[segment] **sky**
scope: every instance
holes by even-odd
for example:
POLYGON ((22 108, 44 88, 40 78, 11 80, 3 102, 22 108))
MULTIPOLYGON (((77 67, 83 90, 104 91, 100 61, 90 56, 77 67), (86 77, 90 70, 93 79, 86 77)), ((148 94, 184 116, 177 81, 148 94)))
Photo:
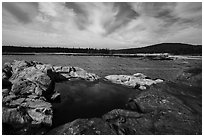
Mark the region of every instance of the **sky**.
POLYGON ((83 3, 75 2, 61 3, 53 2, 50 3, 46 2, 33 3, 29 2, 2 2, 2 44, 5 45, 32 46, 61 47, 104 48, 112 49, 141 47, 161 43, 185 43, 197 45, 198 44, 202 44, 202 3, 200 2, 189 3, 185 2, 169 3, 164 3, 158 2, 154 3, 150 2, 143 2, 145 3, 137 2, 121 3, 117 2, 109 3, 108 2, 104 3, 98 2, 94 3, 88 2, 83 3))

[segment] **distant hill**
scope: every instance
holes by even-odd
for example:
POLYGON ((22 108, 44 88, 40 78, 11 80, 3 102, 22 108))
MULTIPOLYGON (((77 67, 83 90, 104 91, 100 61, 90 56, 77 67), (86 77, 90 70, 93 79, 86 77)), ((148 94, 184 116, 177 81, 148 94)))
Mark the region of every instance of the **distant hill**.
POLYGON ((50 47, 29 47, 9 46, 2 46, 2 50, 3 54, 12 53, 79 53, 98 54, 109 54, 107 55, 116 54, 128 54, 147 53, 169 53, 175 55, 202 55, 202 45, 194 45, 178 43, 160 43, 162 44, 158 44, 140 48, 118 49, 120 50, 99 49, 89 48, 70 48, 50 47))
POLYGON ((139 48, 133 48, 125 49, 115 50, 112 52, 117 53, 133 54, 140 53, 168 53, 176 55, 188 55, 186 54, 192 55, 196 54, 197 56, 197 54, 202 55, 202 45, 194 45, 178 43, 160 43, 162 44, 158 44, 145 47, 139 48))

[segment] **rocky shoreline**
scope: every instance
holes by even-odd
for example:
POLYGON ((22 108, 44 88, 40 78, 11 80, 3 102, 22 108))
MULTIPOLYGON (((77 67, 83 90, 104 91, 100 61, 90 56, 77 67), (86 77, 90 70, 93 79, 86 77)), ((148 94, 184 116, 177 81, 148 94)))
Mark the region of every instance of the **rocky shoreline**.
MULTIPOLYGON (((99 118, 78 119, 50 130, 53 119, 53 111, 52 102, 60 102, 60 94, 55 89, 55 83, 75 79, 80 79, 92 82, 101 79, 100 77, 95 74, 87 72, 81 68, 70 66, 56 66, 49 64, 45 64, 34 61, 16 61, 4 64, 2 72, 2 105, 3 103, 2 112, 3 134, 46 134, 67 135, 84 134, 107 135, 150 134, 202 134, 202 115, 195 113, 193 109, 187 105, 178 98, 166 92, 166 90, 172 91, 183 90, 176 87, 170 86, 173 83, 159 79, 154 80, 141 73, 137 73, 131 76, 127 75, 110 75, 105 77, 105 79, 113 83, 123 85, 129 87, 138 89, 143 91, 138 95, 134 96, 127 101, 125 109, 115 109, 105 114, 99 118)), ((195 74, 194 71, 185 71, 178 79, 176 83, 187 86, 192 87, 192 86, 200 88, 202 86, 196 81, 203 71, 195 74)))

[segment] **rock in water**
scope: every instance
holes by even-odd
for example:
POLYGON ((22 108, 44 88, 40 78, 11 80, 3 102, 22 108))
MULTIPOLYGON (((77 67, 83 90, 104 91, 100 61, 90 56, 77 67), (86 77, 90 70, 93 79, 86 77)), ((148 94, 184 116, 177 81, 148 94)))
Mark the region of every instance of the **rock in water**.
POLYGON ((49 132, 48 134, 53 135, 115 135, 115 133, 109 126, 106 122, 101 119, 97 118, 93 118, 91 119, 79 119, 75 120, 72 122, 65 124, 54 129, 49 132))
POLYGON ((131 76, 129 75, 111 75, 104 77, 108 80, 114 83, 123 85, 134 88, 139 88, 137 89, 143 90, 148 89, 146 88, 154 84, 161 83, 164 81, 160 79, 153 80, 148 77, 145 75, 141 73, 137 73, 131 76))

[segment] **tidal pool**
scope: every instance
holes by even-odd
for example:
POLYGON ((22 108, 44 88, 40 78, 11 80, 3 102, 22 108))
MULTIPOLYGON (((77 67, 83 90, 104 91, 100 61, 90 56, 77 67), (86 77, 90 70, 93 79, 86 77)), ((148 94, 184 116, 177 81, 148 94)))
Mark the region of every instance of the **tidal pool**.
POLYGON ((107 81, 101 80, 100 80, 96 82, 89 82, 81 80, 75 80, 73 81, 68 81, 60 83, 56 83, 56 85, 55 89, 60 92, 61 96, 61 102, 59 103, 54 103, 53 106, 54 110, 53 127, 72 121, 78 118, 85 118, 100 117, 107 112, 117 108, 124 108, 124 107, 128 100, 128 98, 132 96, 140 93, 141 91, 134 89, 129 88, 119 85, 113 84, 107 81))

